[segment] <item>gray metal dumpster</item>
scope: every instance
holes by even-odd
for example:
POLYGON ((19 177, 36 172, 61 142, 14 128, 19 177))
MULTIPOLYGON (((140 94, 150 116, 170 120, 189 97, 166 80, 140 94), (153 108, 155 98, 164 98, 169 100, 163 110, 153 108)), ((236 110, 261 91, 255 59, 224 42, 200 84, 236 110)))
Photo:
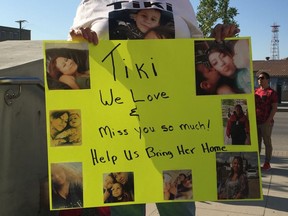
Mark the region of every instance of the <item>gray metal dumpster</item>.
POLYGON ((46 134, 45 111, 45 97, 43 86, 43 66, 42 45, 42 41, 5 41, 0 43, 0 206, 0 215, 15 216, 53 215, 57 213, 48 212, 47 199, 47 187, 44 186, 47 181, 47 157, 46 134))

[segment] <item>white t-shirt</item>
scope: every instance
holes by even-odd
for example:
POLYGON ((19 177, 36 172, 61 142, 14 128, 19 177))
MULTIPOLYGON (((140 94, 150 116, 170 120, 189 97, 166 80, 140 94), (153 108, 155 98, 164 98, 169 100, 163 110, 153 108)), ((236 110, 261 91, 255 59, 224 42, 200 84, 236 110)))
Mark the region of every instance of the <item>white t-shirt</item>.
MULTIPOLYGON (((114 28, 128 24, 129 30, 133 30, 137 29, 135 17, 134 15, 138 13, 141 9, 149 10, 153 9, 160 12, 161 22, 159 20, 159 25, 173 27, 174 34, 173 38, 194 38, 203 36, 199 28, 193 8, 189 0, 116 0, 82 0, 77 9, 76 15, 71 29, 77 29, 81 27, 89 27, 96 32, 100 40, 107 39, 111 39, 111 32, 116 31, 114 28)), ((123 32, 127 30, 122 28, 123 32)))

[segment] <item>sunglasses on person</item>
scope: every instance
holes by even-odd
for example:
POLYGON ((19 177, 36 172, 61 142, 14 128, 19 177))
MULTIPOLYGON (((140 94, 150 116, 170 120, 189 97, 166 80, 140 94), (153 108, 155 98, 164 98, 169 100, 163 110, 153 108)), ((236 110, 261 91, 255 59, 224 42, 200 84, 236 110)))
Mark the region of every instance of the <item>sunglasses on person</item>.
POLYGON ((265 77, 264 76, 260 76, 256 79, 261 80, 265 79, 265 77))

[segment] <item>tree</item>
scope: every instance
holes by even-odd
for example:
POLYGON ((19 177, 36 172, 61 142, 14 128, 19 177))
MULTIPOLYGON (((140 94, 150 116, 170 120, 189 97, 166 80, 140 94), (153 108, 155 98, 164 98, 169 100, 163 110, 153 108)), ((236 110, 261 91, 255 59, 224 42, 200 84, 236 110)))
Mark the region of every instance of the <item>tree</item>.
POLYGON ((233 7, 229 7, 229 1, 231 0, 201 0, 199 5, 197 8, 197 19, 199 23, 199 26, 205 36, 209 36, 210 32, 211 34, 212 27, 214 27, 217 21, 222 23, 225 24, 234 24, 238 27, 238 23, 234 20, 234 17, 238 15, 238 11, 237 9, 233 7))

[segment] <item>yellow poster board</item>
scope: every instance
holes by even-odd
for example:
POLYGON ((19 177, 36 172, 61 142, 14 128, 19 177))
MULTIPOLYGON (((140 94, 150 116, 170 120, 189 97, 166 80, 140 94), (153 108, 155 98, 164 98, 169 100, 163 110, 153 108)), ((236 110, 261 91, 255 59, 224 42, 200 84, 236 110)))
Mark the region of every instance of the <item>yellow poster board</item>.
MULTIPOLYGON (((252 66, 251 61, 245 66, 249 76, 244 79, 243 70, 237 70, 234 76, 227 77, 214 73, 213 79, 218 79, 217 90, 205 91, 205 82, 199 82, 199 64, 208 66, 213 40, 207 39, 180 39, 172 40, 101 41, 97 46, 81 42, 44 41, 47 132, 49 175, 51 209, 122 205, 142 203, 161 202, 231 200, 249 200, 262 199, 256 129, 252 66), (244 141, 236 146, 226 134, 229 120, 236 105, 241 105, 248 124, 244 141), (245 178, 245 186, 241 196, 236 197, 226 184, 233 169, 232 163, 234 156, 241 158, 241 170, 245 178), (245 81, 249 84, 249 91, 242 90, 238 84, 245 81), (255 176, 250 176, 249 170, 255 170, 255 176), (66 185, 66 194, 62 190, 66 185), (75 74, 75 64, 77 69, 75 74)), ((221 46, 233 48, 236 41, 247 42, 250 51, 250 38, 233 38, 221 46)), ((237 120, 230 131, 235 131, 235 125, 242 124, 241 120, 237 120)), ((249 59, 251 52, 239 54, 249 59)), ((233 55, 235 63, 237 54, 235 49, 233 55)))

